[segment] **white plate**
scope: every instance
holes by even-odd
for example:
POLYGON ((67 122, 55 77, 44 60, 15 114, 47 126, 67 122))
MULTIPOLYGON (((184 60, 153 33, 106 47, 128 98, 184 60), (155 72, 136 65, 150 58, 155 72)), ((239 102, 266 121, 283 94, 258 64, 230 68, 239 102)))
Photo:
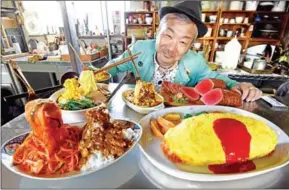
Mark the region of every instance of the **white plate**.
POLYGON ((281 129, 271 122, 257 115, 247 111, 235 108, 220 106, 185 106, 183 107, 179 107, 169 108, 154 112, 142 118, 139 123, 143 128, 143 135, 140 142, 140 148, 144 154, 153 165, 169 175, 179 178, 187 180, 200 181, 224 181, 240 179, 251 177, 263 174, 275 170, 284 166, 288 164, 289 158, 289 138, 281 129), (150 125, 150 120, 155 119, 159 116, 162 116, 167 113, 174 112, 181 113, 183 116, 188 113, 193 115, 203 111, 211 112, 214 111, 229 112, 251 117, 264 122, 269 126, 277 133, 278 137, 278 145, 272 156, 269 158, 276 158, 277 161, 275 161, 269 165, 262 166, 263 168, 255 163, 258 169, 250 172, 224 175, 225 174, 207 174, 191 173, 179 170, 171 161, 169 161, 160 148, 161 140, 155 137, 151 134, 150 125))
POLYGON ((139 164, 142 171, 149 181, 153 184, 158 188, 163 189, 173 189, 178 188, 176 189, 188 188, 192 189, 199 188, 208 188, 213 189, 218 188, 234 188, 232 189, 239 188, 270 188, 274 187, 277 183, 281 181, 283 173, 281 170, 278 170, 261 175, 255 176, 254 177, 235 180, 214 182, 198 181, 186 180, 174 177, 165 173, 157 168, 141 153, 140 158, 139 164))
MULTIPOLYGON (((28 178, 42 180, 60 180, 69 179, 86 175, 96 172, 111 165, 115 163, 124 157, 135 148, 136 145, 140 139, 142 134, 142 127, 138 124, 134 122, 129 120, 119 119, 115 119, 113 120, 128 121, 134 124, 134 126, 133 130, 138 134, 137 138, 134 139, 134 143, 130 149, 126 151, 123 155, 109 163, 102 165, 99 167, 90 168, 89 170, 85 171, 75 171, 63 174, 52 175, 48 177, 49 176, 37 176, 31 175, 24 173, 17 168, 17 167, 12 165, 13 155, 15 151, 15 149, 13 148, 9 148, 9 145, 16 144, 20 145, 25 139, 28 135, 30 133, 25 133, 12 138, 3 144, 2 149, 1 147, 2 164, 6 167, 11 171, 17 174, 28 178)), ((70 124, 79 127, 83 127, 85 123, 80 123, 76 124, 70 124)))
POLYGON ((128 100, 126 99, 125 94, 126 93, 129 91, 133 90, 135 89, 129 89, 125 91, 122 94, 123 101, 124 101, 126 105, 135 111, 142 114, 147 114, 152 112, 155 111, 159 110, 164 109, 164 106, 165 108, 163 101, 164 103, 164 99, 161 95, 157 94, 162 101, 162 103, 156 106, 152 107, 143 107, 137 106, 132 103, 128 100))
MULTIPOLYGON (((77 123, 86 121, 85 114, 86 111, 90 109, 92 109, 97 107, 99 106, 95 106, 95 107, 79 110, 61 110, 63 122, 66 123, 77 123)), ((57 101, 61 94, 63 94, 65 90, 64 88, 61 89, 52 94, 49 98, 50 99, 57 103, 57 101)))

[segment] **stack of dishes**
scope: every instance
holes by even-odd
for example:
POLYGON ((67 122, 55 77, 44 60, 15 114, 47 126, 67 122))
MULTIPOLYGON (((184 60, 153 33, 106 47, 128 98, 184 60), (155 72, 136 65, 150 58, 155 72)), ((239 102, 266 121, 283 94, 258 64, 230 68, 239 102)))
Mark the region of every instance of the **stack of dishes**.
POLYGON ((143 128, 143 133, 140 143, 140 147, 142 154, 140 161, 140 167, 149 180, 158 187, 163 188, 196 188, 200 187, 207 188, 222 187, 220 188, 231 187, 264 188, 273 186, 278 180, 281 173, 280 169, 289 163, 289 137, 277 126, 271 122, 255 114, 235 108, 219 106, 187 106, 181 107, 169 108, 157 111, 150 114, 141 119, 140 124, 143 128))

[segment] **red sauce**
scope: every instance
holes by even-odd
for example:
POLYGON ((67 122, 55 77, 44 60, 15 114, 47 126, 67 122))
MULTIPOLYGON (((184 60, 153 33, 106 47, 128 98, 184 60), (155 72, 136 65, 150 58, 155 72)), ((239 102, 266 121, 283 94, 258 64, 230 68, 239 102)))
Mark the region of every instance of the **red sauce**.
POLYGON ((214 121, 214 131, 220 140, 222 145, 222 147, 226 157, 226 163, 219 165, 210 165, 209 168, 212 171, 217 174, 232 173, 236 173, 250 171, 256 168, 255 164, 251 161, 248 161, 249 156, 250 152, 250 146, 251 136, 246 127, 243 123, 237 120, 228 118, 223 118, 214 121))

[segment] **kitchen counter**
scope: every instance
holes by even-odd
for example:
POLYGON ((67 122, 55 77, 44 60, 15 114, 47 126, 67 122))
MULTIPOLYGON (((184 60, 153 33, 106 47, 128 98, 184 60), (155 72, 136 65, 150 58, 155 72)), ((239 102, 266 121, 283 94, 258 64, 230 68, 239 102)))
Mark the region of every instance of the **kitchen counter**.
MULTIPOLYGON (((153 167, 147 168, 140 167, 140 161, 144 161, 144 156, 138 147, 137 147, 133 150, 122 159, 110 166, 92 174, 77 178, 65 180, 60 180, 56 182, 35 180, 23 177, 13 173, 2 165, 1 175, 2 187, 3 189, 10 188, 16 189, 23 188, 35 188, 39 189, 54 188, 71 189, 106 188, 162 188, 169 183, 171 184, 175 182, 166 178, 152 178, 147 172, 158 172, 158 169, 153 167)), ((273 171, 267 174, 261 175, 257 178, 248 178, 241 180, 235 180, 235 184, 231 187, 244 186, 248 187, 271 188, 289 188, 289 183, 288 179, 289 171, 289 165, 288 165, 279 170, 273 171), (256 186, 257 180, 259 184, 256 186)), ((279 126, 288 136, 289 132, 289 110, 274 110, 264 102, 259 100, 251 103, 243 103, 245 104, 240 108, 259 115, 269 120, 279 126)), ((112 118, 129 118, 137 123, 144 115, 135 112, 126 106, 121 97, 122 92, 128 88, 134 87, 132 85, 124 85, 116 94, 112 101, 109 110, 112 118)), ((30 131, 30 129, 25 119, 23 114, 1 127, 2 137, 1 143, 3 143, 15 136, 30 131)), ((200 183, 192 181, 190 185, 195 188, 205 187, 214 188, 210 183, 200 183)), ((113 90, 117 84, 109 83, 109 89, 113 90)))

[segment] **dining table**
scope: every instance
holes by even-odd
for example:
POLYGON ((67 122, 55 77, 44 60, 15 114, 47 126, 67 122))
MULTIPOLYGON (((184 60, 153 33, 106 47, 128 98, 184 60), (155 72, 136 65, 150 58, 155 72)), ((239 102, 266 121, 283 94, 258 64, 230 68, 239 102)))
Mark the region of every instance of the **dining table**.
MULTIPOLYGON (((169 178, 162 177, 158 178, 155 174, 160 171, 156 168, 148 165, 147 166, 143 163, 149 164, 148 160, 144 156, 139 146, 134 146, 136 147, 124 157, 117 162, 105 168, 90 174, 71 179, 59 180, 40 180, 23 177, 10 171, 1 163, 1 189, 45 189, 50 188, 73 189, 123 188, 129 189, 132 188, 166 188, 168 183, 174 183, 174 181, 169 178)), ((256 114, 267 119, 275 124, 280 128, 289 136, 289 109, 277 109, 273 108, 261 99, 254 102, 243 102, 243 105, 239 108, 256 114)), ((122 99, 122 93, 129 88, 134 88, 134 85, 128 84, 124 84, 115 95, 108 107, 111 117, 117 119, 128 119, 138 123, 145 115, 138 113, 126 106, 124 101, 122 99)), ((27 132, 31 130, 27 122, 23 113, 1 127, 1 146, 10 139, 16 136, 27 132)), ((288 178, 289 174, 289 165, 288 165, 269 173, 270 176, 259 176, 264 185, 261 184, 260 187, 267 188, 289 188, 289 182, 288 178)), ((191 188, 209 187, 197 182, 192 182, 191 188)), ((252 187, 249 178, 239 182, 243 184, 247 187, 252 187)), ((117 83, 110 83, 108 87, 110 91, 116 88, 117 83)))

